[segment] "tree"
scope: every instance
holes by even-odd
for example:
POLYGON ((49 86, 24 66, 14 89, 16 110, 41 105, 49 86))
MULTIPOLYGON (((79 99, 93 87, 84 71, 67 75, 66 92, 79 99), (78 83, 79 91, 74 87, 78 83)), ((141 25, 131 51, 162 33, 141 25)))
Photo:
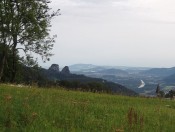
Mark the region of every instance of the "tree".
POLYGON ((165 97, 165 92, 164 91, 160 91, 159 93, 160 97, 163 97, 161 98, 165 97))
POLYGON ((165 95, 166 98, 170 98, 173 99, 173 98, 175 95, 175 91, 171 90, 165 95))
POLYGON ((11 39, 9 34, 9 30, 10 20, 7 19, 11 16, 9 16, 9 12, 6 10, 9 10, 7 6, 6 8, 6 2, 3 0, 0 3, 0 60, 1 58, 0 65, 0 80, 1 80, 3 73, 4 67, 6 63, 7 56, 7 52, 9 48, 8 47, 9 43, 7 42, 11 42, 11 39))
POLYGON ((0 65, 0 80, 1 80, 3 73, 3 68, 4 68, 7 56, 8 56, 7 49, 9 49, 12 51, 13 57, 12 72, 12 76, 11 81, 15 81, 14 80, 16 73, 16 62, 18 61, 16 57, 17 51, 21 49, 24 51, 27 60, 31 60, 34 52, 34 54, 38 54, 42 57, 43 61, 45 61, 49 60, 49 57, 52 56, 51 51, 53 47, 55 40, 53 39, 57 36, 50 37, 49 33, 51 25, 51 21, 53 17, 59 15, 59 9, 55 12, 50 13, 51 9, 48 4, 52 1, 49 0, 2 0, 0 3, 0 24, 1 22, 0 29, 0 44, 2 47, 2 57, 0 65))
POLYGON ((158 97, 159 96, 160 90, 160 85, 158 84, 156 89, 156 93, 158 97))

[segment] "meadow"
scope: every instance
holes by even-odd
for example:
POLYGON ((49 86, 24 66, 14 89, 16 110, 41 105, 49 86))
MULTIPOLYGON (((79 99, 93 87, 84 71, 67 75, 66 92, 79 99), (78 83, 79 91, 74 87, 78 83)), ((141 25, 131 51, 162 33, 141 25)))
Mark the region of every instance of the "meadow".
POLYGON ((37 88, 30 88, 24 87, 20 88, 16 86, 12 86, 4 84, 0 84, 0 131, 14 132, 18 131, 33 132, 175 132, 175 101, 157 98, 129 97, 125 96, 96 93, 85 92, 75 91, 69 91, 62 88, 55 89, 37 88))

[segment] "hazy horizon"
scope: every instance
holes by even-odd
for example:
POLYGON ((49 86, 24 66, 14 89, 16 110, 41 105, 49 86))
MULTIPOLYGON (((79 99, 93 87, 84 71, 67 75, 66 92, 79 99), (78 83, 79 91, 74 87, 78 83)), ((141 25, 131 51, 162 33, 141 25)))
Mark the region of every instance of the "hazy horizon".
POLYGON ((52 63, 48 65, 47 62, 45 65, 41 65, 41 67, 48 69, 52 64, 58 64, 61 69, 65 67, 66 66, 82 65, 90 65, 97 66, 102 67, 100 66, 105 67, 121 67, 136 68, 173 68, 171 67, 150 67, 140 66, 136 66, 122 65, 100 65, 96 64, 84 63, 79 63, 67 65, 65 63, 65 65, 57 63, 52 63))
POLYGON ((174 9, 175 1, 171 0, 146 0, 148 1, 140 0, 70 0, 52 0, 51 6, 54 10, 61 9, 61 15, 53 19, 51 34, 57 34, 57 37, 53 52, 55 55, 51 59, 51 61, 46 63, 47 64, 39 63, 43 66, 48 66, 54 63, 62 65, 70 65, 80 63, 99 65, 125 66, 140 67, 171 67, 175 66, 175 51, 174 53, 175 45, 175 7, 174 9))

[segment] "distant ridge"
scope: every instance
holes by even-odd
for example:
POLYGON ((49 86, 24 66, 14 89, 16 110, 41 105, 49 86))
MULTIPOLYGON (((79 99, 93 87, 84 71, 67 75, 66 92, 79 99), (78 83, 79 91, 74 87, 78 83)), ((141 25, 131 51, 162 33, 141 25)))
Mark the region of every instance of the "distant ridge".
POLYGON ((87 69, 90 69, 98 67, 98 66, 90 64, 75 64, 68 67, 71 69, 69 70, 74 71, 79 71, 81 69, 85 69, 83 70, 87 69))
POLYGON ((164 77, 169 76, 173 74, 175 74, 175 67, 171 67, 173 68, 155 68, 142 72, 142 74, 153 76, 159 76, 164 77))
POLYGON ((121 74, 124 75, 128 75, 128 72, 127 72, 123 70, 117 69, 111 68, 113 69, 108 69, 100 71, 98 72, 101 73, 111 75, 117 75, 121 74))
POLYGON ((133 70, 137 70, 135 69, 140 70, 148 70, 152 68, 148 67, 136 67, 122 66, 107 66, 101 65, 103 66, 98 65, 88 64, 73 64, 75 65, 70 65, 69 67, 71 71, 80 71, 92 69, 98 69, 96 68, 105 69, 103 70, 108 69, 118 69, 127 71, 130 70, 128 71, 133 70))

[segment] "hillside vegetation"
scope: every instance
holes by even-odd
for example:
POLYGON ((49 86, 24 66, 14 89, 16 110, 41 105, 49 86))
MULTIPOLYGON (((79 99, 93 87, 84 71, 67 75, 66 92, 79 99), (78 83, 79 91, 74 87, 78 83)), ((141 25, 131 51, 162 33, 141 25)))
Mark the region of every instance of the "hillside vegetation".
POLYGON ((74 91, 68 91, 61 88, 57 89, 47 89, 29 88, 25 87, 20 88, 16 86, 1 84, 0 87, 0 131, 31 131, 29 132, 38 131, 47 132, 53 131, 58 132, 83 132, 81 131, 88 132, 96 131, 103 132, 170 132, 174 132, 175 128, 175 102, 171 100, 158 99, 134 97, 119 96, 107 94, 93 93, 74 91))

